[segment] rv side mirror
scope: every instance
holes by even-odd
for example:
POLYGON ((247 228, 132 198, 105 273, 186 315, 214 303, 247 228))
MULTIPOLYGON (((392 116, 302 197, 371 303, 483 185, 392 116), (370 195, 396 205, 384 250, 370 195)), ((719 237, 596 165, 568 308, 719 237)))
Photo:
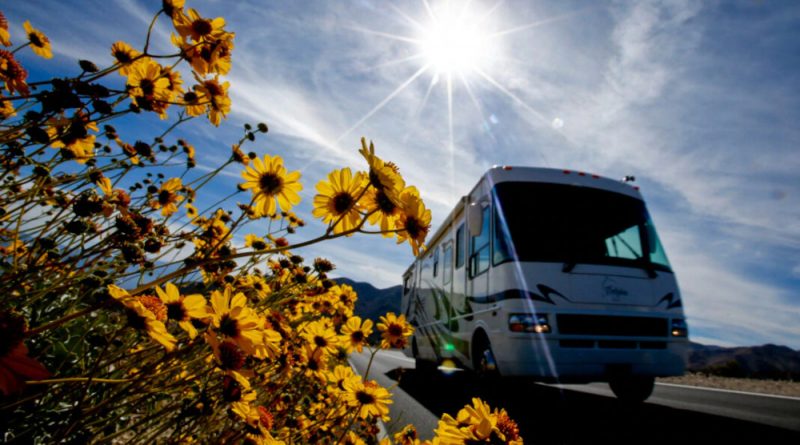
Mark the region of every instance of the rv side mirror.
POLYGON ((480 235, 482 231, 483 219, 482 210, 482 206, 478 203, 471 203, 467 210, 468 227, 469 231, 471 237, 476 237, 480 235))

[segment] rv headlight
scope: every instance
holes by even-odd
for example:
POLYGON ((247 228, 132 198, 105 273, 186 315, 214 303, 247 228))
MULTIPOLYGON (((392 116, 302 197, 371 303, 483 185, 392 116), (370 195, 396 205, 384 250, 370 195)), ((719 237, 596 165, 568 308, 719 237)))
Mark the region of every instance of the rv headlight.
POLYGON ((551 332, 551 328, 548 322, 548 316, 545 314, 517 313, 509 314, 509 329, 513 332, 524 332, 547 333, 551 332))
POLYGON ((674 337, 688 337, 688 327, 684 319, 672 319, 671 324, 671 335, 674 337))

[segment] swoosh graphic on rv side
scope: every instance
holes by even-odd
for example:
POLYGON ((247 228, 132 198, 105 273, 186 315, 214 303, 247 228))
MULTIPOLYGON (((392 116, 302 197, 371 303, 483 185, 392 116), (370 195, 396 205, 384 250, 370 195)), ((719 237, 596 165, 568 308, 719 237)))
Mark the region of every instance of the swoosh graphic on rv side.
POLYGON ((479 304, 486 304, 503 300, 516 299, 528 299, 536 301, 540 301, 555 305, 552 296, 556 296, 568 301, 568 298, 556 290, 542 284, 538 284, 537 288, 540 294, 528 290, 518 289, 510 289, 488 295, 481 297, 468 297, 469 301, 479 304))

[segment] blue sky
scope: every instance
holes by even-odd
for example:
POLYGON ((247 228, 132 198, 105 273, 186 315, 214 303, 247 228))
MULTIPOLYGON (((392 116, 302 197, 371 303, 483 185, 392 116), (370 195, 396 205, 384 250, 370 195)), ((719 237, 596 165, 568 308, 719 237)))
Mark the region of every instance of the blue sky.
MULTIPOLYGON (((196 145, 200 167, 212 167, 227 157, 245 122, 268 122, 271 132, 251 146, 259 153, 281 154, 290 170, 302 170, 305 188, 298 214, 311 223, 294 240, 315 237, 323 228, 310 215, 315 183, 335 167, 365 168, 357 152, 359 136, 372 138, 380 155, 397 163, 408 182, 417 185, 433 214, 434 228, 487 168, 495 164, 532 165, 588 171, 609 177, 636 176, 678 277, 694 341, 726 345, 777 343, 800 349, 800 78, 800 3, 785 1, 556 2, 504 1, 439 2, 435 1, 268 2, 186 1, 204 16, 223 16, 236 37, 230 81, 233 112, 218 130, 206 125, 189 125, 179 133, 196 145), (463 67, 447 74, 431 47, 419 44, 431 27, 431 19, 460 16, 471 27, 465 59, 449 60, 463 67)), ((141 47, 146 27, 161 1, 29 1, 3 4, 15 41, 22 41, 22 23, 26 18, 50 37, 56 58, 47 62, 22 53, 32 81, 86 59, 110 64, 110 44, 119 39, 141 47)), ((299 252, 308 258, 324 255, 337 262, 339 274, 385 287, 397 284, 412 258, 409 248, 378 237, 358 236, 299 252)), ((156 28, 155 48, 169 52, 170 23, 162 19, 156 28)), ((238 182, 238 167, 232 167, 217 187, 222 197, 238 182)), ((153 118, 145 124, 156 128, 165 124, 153 118)))

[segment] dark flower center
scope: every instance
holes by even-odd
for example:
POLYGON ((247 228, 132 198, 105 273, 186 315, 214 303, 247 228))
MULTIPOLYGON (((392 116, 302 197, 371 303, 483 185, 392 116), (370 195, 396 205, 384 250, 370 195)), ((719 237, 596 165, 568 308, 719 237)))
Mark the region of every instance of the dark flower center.
POLYGON ((166 305, 167 307, 167 317, 170 319, 180 321, 184 321, 189 317, 182 303, 180 302, 174 302, 166 305))
POLYGON ((44 44, 37 33, 29 33, 28 36, 31 43, 33 45, 37 47, 42 47, 45 45, 44 44))
POLYGON ((123 64, 127 64, 131 62, 132 58, 129 53, 125 52, 126 51, 119 50, 114 53, 114 57, 121 63, 123 64))
POLYGON ((389 334, 390 335, 394 337, 398 337, 402 336, 403 332, 403 330, 401 326, 397 324, 390 324, 387 330, 389 334))
POLYGON ((422 228, 417 219, 412 217, 413 218, 408 218, 405 225, 405 229, 410 237, 410 238, 414 239, 418 238, 421 232, 422 228))
POLYGON ((221 87, 215 82, 214 82, 209 81, 204 83, 204 85, 208 91, 209 95, 212 96, 212 99, 217 96, 221 96, 223 95, 223 91, 221 87))
POLYGON ((327 340, 324 337, 320 336, 315 336, 314 338, 314 342, 316 346, 322 348, 327 346, 328 344, 327 340))
POLYGON ((354 198, 348 193, 338 193, 333 199, 334 209, 338 215, 346 212, 351 209, 354 203, 354 198))
POLYGON ((191 28, 194 33, 200 36, 204 36, 209 34, 213 29, 210 21, 203 19, 199 19, 192 22, 191 28))
POLYGON ((147 96, 153 95, 155 89, 155 85, 151 79, 142 79, 140 82, 140 86, 144 95, 147 96))
POLYGON ((383 185, 380 180, 377 174, 371 169, 370 168, 369 177, 370 184, 378 190, 382 190, 383 189, 383 185))
POLYGON ((222 391, 224 400, 231 402, 240 401, 242 394, 242 389, 239 383, 235 381, 232 377, 226 375, 223 379, 223 391, 222 391))
POLYGON ((238 370, 244 366, 245 358, 239 349, 238 346, 231 342, 225 341, 220 344, 219 348, 221 365, 223 369, 238 370))
POLYGON ((364 339, 364 334, 361 330, 351 333, 351 337, 352 341, 358 343, 362 342, 364 339))
POLYGON ((238 337, 240 333, 237 320, 233 319, 227 314, 221 318, 220 323, 220 332, 229 337, 234 338, 238 337))
POLYGON ((371 404, 375 403, 376 400, 374 396, 365 391, 357 391, 356 394, 356 399, 360 404, 364 405, 371 404))
POLYGON ((135 311, 131 309, 127 309, 126 312, 128 323, 129 326, 137 330, 142 330, 146 329, 146 324, 145 319, 141 316, 135 311))
POLYGON ((173 193, 167 190, 161 190, 159 193, 158 197, 158 201, 162 206, 168 204, 172 201, 173 197, 173 193))
POLYGON ((259 179, 259 185, 261 189, 264 193, 268 195, 272 195, 278 192, 281 188, 283 184, 282 179, 278 176, 272 173, 263 173, 259 179))
POLYGON ((379 208, 381 212, 385 214, 389 214, 393 213, 396 208, 396 206, 389 198, 383 190, 380 190, 376 196, 376 200, 379 208))

